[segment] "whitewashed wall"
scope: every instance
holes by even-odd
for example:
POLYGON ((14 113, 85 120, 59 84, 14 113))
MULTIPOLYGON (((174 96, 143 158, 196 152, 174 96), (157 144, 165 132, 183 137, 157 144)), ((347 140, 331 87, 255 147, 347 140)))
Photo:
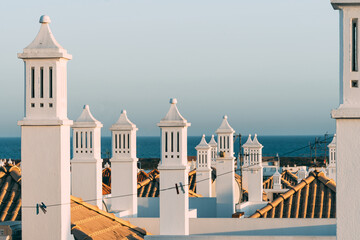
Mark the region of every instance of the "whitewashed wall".
MULTIPOLYGON (((190 219, 190 235, 197 235, 197 239, 208 239, 211 237, 222 237, 220 239, 224 239, 227 237, 230 239, 239 239, 239 236, 246 236, 247 239, 249 236, 257 236, 261 238, 249 238, 250 239, 270 239, 271 235, 275 239, 336 239, 336 219, 250 219, 228 218, 198 218, 194 219, 190 219), (280 234, 284 238, 279 238, 280 234)), ((144 228, 153 235, 159 234, 159 218, 126 218, 124 219, 139 227, 144 228)), ((145 239, 155 239, 157 238, 147 238, 145 239)), ((162 238, 166 240, 170 238, 162 238)), ((180 237, 179 239, 185 239, 180 237)))

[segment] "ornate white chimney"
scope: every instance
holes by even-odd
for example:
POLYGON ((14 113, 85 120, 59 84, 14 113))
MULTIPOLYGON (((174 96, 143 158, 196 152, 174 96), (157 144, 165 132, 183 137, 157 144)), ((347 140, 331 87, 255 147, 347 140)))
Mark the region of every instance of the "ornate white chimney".
POLYGON ((137 129, 135 124, 130 121, 127 116, 126 110, 123 110, 117 122, 111 126, 110 130, 112 131, 112 157, 110 161, 111 163, 111 192, 112 196, 111 203, 111 211, 120 217, 130 216, 134 217, 137 216, 137 163, 138 159, 136 157, 136 133, 137 129), (120 196, 122 197, 115 197, 120 196))
POLYGON ((58 44, 51 31, 49 25, 51 21, 48 16, 44 15, 40 19, 41 26, 38 34, 30 45, 24 48, 23 52, 18 54, 18 57, 24 60, 25 72, 25 97, 25 115, 23 120, 18 122, 21 127, 22 192, 22 206, 32 206, 35 208, 22 208, 22 239, 60 239, 71 239, 70 206, 70 127, 72 123, 67 117, 67 63, 72 57, 67 51, 58 44), (35 207, 42 202, 46 205, 58 204, 57 208, 53 206, 46 214, 40 213, 36 214, 35 207))
POLYGON ((263 194, 263 179, 262 156, 262 150, 263 146, 259 142, 256 133, 252 141, 251 139, 251 135, 249 135, 248 141, 243 145, 245 157, 243 171, 244 187, 247 187, 249 194, 249 202, 261 202, 263 194))
POLYGON ((90 111, 89 106, 85 105, 80 117, 75 121, 72 127, 73 131, 73 158, 71 161, 71 166, 72 174, 71 172, 72 195, 79 197, 91 204, 95 205, 102 209, 102 170, 101 147, 101 129, 103 125, 97 120, 93 116, 90 111))
POLYGON ((216 160, 216 172, 217 176, 216 181, 217 217, 228 217, 230 218, 235 211, 234 188, 234 164, 233 139, 234 129, 229 125, 226 114, 220 126, 216 132, 218 136, 218 154, 216 160))
POLYGON ((211 146, 207 143, 205 139, 205 135, 203 135, 201 140, 200 142, 195 148, 197 151, 197 159, 196 180, 196 193, 200 194, 204 197, 211 197, 211 181, 212 183, 211 174, 211 146))
POLYGON ((178 110, 176 105, 177 101, 176 99, 170 99, 170 109, 164 118, 157 124, 161 130, 161 161, 158 167, 160 174, 160 235, 189 235, 189 206, 188 183, 188 173, 189 171, 187 161, 187 129, 190 125, 185 118, 182 117, 178 110))

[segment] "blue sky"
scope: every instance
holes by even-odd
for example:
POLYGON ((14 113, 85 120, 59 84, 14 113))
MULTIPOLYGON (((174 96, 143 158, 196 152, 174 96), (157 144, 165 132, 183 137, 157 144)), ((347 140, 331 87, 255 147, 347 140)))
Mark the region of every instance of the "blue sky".
POLYGON ((88 103, 94 116, 104 124, 103 135, 110 135, 109 128, 119 117, 121 109, 126 109, 129 117, 139 128, 138 135, 159 135, 159 130, 156 125, 169 109, 169 97, 177 97, 180 112, 192 125, 189 129, 189 135, 212 134, 220 124, 223 115, 227 113, 231 126, 241 134, 276 135, 319 134, 335 132, 335 121, 330 118, 330 111, 338 106, 338 12, 333 10, 329 1, 291 0, 266 1, 208 0, 109 1, 0 1, 0 43, 1 47, 0 64, 1 80, 0 95, 0 137, 21 135, 17 123, 23 116, 23 63, 16 55, 34 39, 40 27, 38 20, 43 13, 49 15, 52 21, 50 26, 58 42, 74 56, 68 64, 68 117, 74 120, 80 115, 83 105, 88 103))

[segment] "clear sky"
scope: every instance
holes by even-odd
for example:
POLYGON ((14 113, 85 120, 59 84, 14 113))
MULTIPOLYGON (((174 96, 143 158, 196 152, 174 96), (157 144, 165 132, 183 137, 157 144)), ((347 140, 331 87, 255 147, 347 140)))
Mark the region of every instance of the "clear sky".
POLYGON ((330 111, 338 106, 338 12, 333 10, 329 0, 264 0, 250 1, 228 0, 149 0, 139 1, 133 0, 121 1, 117 0, 29 1, 0 1, 0 124, 0 137, 21 135, 17 123, 23 116, 23 62, 16 55, 34 39, 40 27, 39 17, 44 14, 49 15, 52 21, 50 26, 57 41, 73 55, 73 60, 68 62, 68 117, 74 120, 81 114, 83 104, 89 104, 93 115, 104 124, 103 135, 110 135, 109 128, 119 117, 121 109, 126 109, 129 117, 139 128, 138 135, 160 135, 156 125, 169 109, 169 97, 177 97, 179 111, 192 125, 189 129, 189 135, 211 134, 217 129, 224 114, 228 114, 230 125, 241 134, 276 135, 319 134, 335 132, 335 120, 330 118, 330 111))

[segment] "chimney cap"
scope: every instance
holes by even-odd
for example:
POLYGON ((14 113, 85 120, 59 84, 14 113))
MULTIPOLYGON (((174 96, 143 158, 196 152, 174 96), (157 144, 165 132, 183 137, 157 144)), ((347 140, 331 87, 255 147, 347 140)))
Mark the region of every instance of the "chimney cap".
POLYGON ((51 21, 50 17, 46 15, 42 15, 39 20, 39 23, 46 24, 52 23, 51 22, 51 21))
POLYGON ((170 98, 170 104, 177 104, 177 99, 175 98, 170 98))

